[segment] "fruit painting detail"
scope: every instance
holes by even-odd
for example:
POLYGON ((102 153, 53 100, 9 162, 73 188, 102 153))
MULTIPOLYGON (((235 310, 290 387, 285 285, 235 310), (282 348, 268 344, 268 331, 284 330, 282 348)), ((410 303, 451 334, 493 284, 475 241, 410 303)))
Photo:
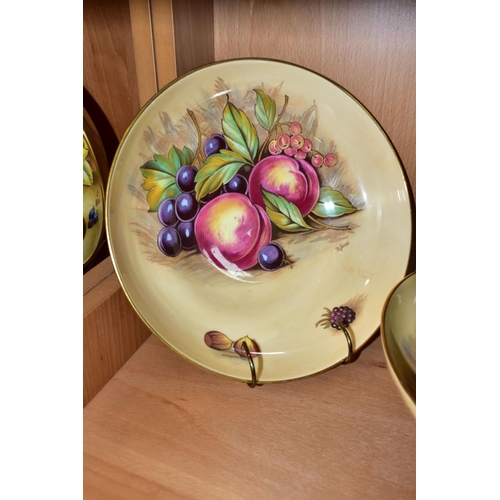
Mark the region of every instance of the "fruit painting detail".
POLYGON ((98 213, 95 208, 96 207, 92 207, 89 212, 88 217, 88 229, 90 229, 97 223, 98 219, 98 213))
POLYGON ((341 192, 323 184, 319 171, 337 166, 339 161, 334 151, 323 153, 314 149, 313 142, 299 121, 285 121, 289 97, 285 94, 283 104, 278 114, 275 100, 262 90, 255 88, 253 113, 257 123, 252 123, 249 113, 237 107, 228 97, 220 118, 221 130, 203 134, 195 114, 192 110, 186 110, 197 134, 196 150, 172 145, 167 155, 155 154, 140 167, 144 180, 142 184, 150 212, 157 212, 158 222, 157 247, 166 257, 176 257, 183 251, 198 251, 209 263, 221 270, 237 272, 254 268, 266 271, 276 271, 290 263, 286 257, 286 233, 302 233, 332 230, 352 230, 348 224, 334 225, 333 219, 353 213, 359 209, 341 192), (273 240, 277 235, 283 237, 279 244, 273 240))
POLYGON ((258 345, 256 341, 246 336, 234 341, 230 340, 227 336, 220 332, 216 331, 208 331, 204 337, 204 341, 207 346, 215 350, 233 352, 242 358, 246 359, 247 355, 243 345, 244 341, 246 343, 251 357, 254 358, 258 356, 261 352, 260 346, 258 345))
POLYGON ((83 141, 83 223, 84 227, 83 236, 83 267, 90 265, 92 257, 95 255, 103 239, 104 223, 104 207, 102 201, 104 198, 104 192, 100 168, 95 152, 94 147, 99 145, 96 139, 96 144, 91 145, 85 131, 85 124, 84 122, 83 141))
POLYGON ((337 324, 340 323, 345 327, 349 326, 356 318, 356 314, 354 310, 349 307, 345 306, 341 306, 339 307, 335 307, 331 310, 325 307, 326 313, 321 316, 325 318, 318 321, 315 326, 322 325, 324 329, 331 327, 341 331, 341 327, 337 324))

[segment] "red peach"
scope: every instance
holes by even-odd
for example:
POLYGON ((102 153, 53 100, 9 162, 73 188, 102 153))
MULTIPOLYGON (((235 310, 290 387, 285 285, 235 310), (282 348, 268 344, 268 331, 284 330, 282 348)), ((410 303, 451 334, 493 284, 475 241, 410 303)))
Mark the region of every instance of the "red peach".
POLYGON ((242 270, 246 270, 256 265, 258 261, 258 255, 261 248, 263 246, 270 242, 272 238, 272 228, 270 220, 264 209, 256 205, 255 207, 259 214, 261 226, 260 230, 259 237, 253 246, 245 256, 241 259, 233 262, 233 264, 242 270))
POLYGON ((265 204, 262 197, 261 188, 274 194, 282 196, 289 201, 295 204, 303 216, 307 215, 315 206, 319 197, 320 188, 317 174, 307 161, 282 155, 266 157, 254 166, 249 178, 249 196, 254 205, 259 206, 265 209, 265 204))
POLYGON ((239 193, 227 193, 219 196, 205 205, 200 211, 195 221, 194 230, 198 246, 202 254, 217 267, 232 271, 248 269, 257 264, 257 256, 259 248, 271 240, 271 225, 267 214, 258 207, 253 205, 249 198, 239 193))

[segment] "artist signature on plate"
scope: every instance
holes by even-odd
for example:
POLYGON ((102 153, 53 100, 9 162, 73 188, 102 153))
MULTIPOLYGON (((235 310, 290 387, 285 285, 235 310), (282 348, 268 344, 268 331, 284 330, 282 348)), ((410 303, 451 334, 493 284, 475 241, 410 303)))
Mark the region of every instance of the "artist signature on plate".
POLYGON ((338 252, 342 252, 345 247, 349 245, 349 241, 343 244, 338 245, 340 246, 335 247, 338 252))

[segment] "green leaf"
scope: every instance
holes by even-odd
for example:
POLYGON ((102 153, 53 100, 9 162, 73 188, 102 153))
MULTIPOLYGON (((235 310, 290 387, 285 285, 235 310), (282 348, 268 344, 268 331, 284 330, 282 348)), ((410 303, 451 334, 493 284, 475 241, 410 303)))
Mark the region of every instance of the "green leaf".
POLYGON ((255 106, 255 111, 256 117, 260 125, 265 129, 269 131, 273 126, 276 113, 276 105, 275 101, 262 91, 258 89, 254 89, 257 95, 257 102, 255 106))
POLYGON ((319 199, 312 211, 315 215, 322 217, 337 217, 355 212, 357 209, 351 204, 349 200, 345 198, 341 192, 334 190, 330 187, 321 187, 319 199))
POLYGON ((208 156, 203 165, 196 175, 195 180, 195 189, 196 197, 198 201, 207 195, 216 191, 224 184, 230 181, 236 174, 242 166, 248 164, 248 161, 237 153, 233 151, 222 149, 219 153, 208 156))
POLYGON ((194 154, 189 148, 185 147, 184 147, 182 151, 176 149, 177 152, 178 150, 179 157, 181 161, 181 165, 192 165, 194 158, 194 154))
POLYGON ((91 186, 93 182, 93 173, 89 164, 87 160, 83 160, 83 184, 89 186, 91 186))
POLYGON ((266 207, 266 211, 269 217, 274 224, 281 229, 288 232, 302 232, 314 230, 314 228, 308 225, 304 220, 297 206, 280 195, 276 195, 262 188, 261 190, 266 207))
POLYGON ((155 154, 154 157, 154 161, 158 163, 159 168, 168 173, 175 176, 180 167, 184 165, 191 165, 194 158, 194 155, 190 149, 185 146, 182 151, 175 146, 172 146, 167 156, 155 154))
POLYGON ((148 192, 146 196, 147 201, 152 212, 157 211, 160 204, 167 198, 175 198, 180 194, 180 190, 176 184, 176 174, 180 167, 192 163, 194 156, 190 148, 184 147, 182 151, 173 145, 167 156, 155 154, 154 159, 147 162, 140 168, 145 180, 142 186, 148 192))
POLYGON ((258 138, 255 126, 251 124, 246 114, 228 101, 223 112, 222 126, 225 139, 229 147, 233 152, 237 153, 253 165, 253 161, 258 151, 258 138))

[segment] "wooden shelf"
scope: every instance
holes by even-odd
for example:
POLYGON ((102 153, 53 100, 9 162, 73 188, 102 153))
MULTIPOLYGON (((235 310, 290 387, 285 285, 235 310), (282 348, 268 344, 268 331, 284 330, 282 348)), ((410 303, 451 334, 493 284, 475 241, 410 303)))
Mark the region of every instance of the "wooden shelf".
POLYGON ((86 407, 84 414, 84 491, 86 499, 103 498, 120 500, 181 498, 218 499, 367 499, 402 500, 415 498, 415 431, 415 420, 401 398, 388 372, 379 336, 372 342, 355 362, 303 380, 261 386, 251 389, 245 384, 220 377, 196 367, 173 352, 155 336, 151 336, 86 407))

